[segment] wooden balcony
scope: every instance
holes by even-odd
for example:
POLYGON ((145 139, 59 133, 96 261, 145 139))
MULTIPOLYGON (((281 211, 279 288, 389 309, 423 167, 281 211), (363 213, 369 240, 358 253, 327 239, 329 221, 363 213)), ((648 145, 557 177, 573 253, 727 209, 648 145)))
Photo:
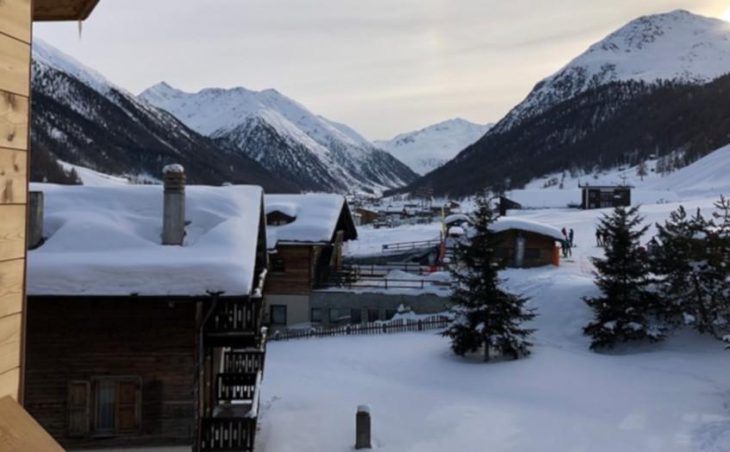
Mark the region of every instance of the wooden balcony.
POLYGON ((210 347, 255 348, 261 346, 261 337, 260 333, 262 316, 262 299, 239 301, 224 300, 218 303, 211 317, 205 325, 204 346, 208 348, 210 347))

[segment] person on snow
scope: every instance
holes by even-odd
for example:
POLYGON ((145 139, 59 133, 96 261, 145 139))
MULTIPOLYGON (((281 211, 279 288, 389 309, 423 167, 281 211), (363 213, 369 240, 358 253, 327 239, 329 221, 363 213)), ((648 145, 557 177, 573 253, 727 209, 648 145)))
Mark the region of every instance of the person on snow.
POLYGON ((597 229, 595 234, 596 238, 596 246, 601 247, 603 246, 602 236, 601 231, 597 229))
POLYGON ((569 244, 571 249, 575 246, 574 243, 574 230, 571 228, 569 231, 569 244))

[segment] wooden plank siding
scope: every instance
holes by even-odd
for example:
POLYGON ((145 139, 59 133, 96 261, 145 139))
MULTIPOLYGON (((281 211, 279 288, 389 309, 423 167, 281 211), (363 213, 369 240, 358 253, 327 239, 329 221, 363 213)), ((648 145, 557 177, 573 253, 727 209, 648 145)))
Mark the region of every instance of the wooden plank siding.
POLYGON ((279 245, 274 258, 283 260, 284 264, 284 272, 270 271, 267 276, 265 289, 265 293, 294 295, 297 294, 309 294, 313 287, 315 280, 316 263, 321 252, 321 247, 317 246, 293 245, 279 245))
POLYGON ((0 397, 8 395, 21 400, 23 341, 23 315, 26 247, 26 228, 28 173, 30 71, 32 30, 32 0, 1 0, 0 5, 0 314, 0 397))
POLYGON ((526 254, 524 258, 523 267, 536 267, 552 264, 553 251, 555 247, 556 240, 552 238, 543 235, 525 231, 507 230, 496 235, 500 241, 500 246, 497 250, 503 263, 507 266, 513 266, 515 260, 516 246, 516 242, 518 235, 522 235, 525 239, 525 246, 526 254), (528 250, 534 250, 535 255, 530 256, 528 250))
POLYGON ((31 42, 31 0, 4 0, 0 2, 0 32, 14 38, 27 43, 31 42))
MULTIPOLYGON (((197 355, 197 302, 173 302, 136 299, 132 298, 47 298, 30 296, 28 301, 25 385, 25 407, 54 438, 67 448, 88 447, 131 447, 145 445, 191 444, 195 414, 193 390, 197 355), (92 382, 99 377, 116 377, 137 378, 141 379, 141 424, 139 429, 99 440, 95 439, 93 433, 83 438, 73 438, 69 431, 68 403, 70 382, 92 382)), ((91 405, 91 427, 93 431, 94 413, 92 400, 91 405)))

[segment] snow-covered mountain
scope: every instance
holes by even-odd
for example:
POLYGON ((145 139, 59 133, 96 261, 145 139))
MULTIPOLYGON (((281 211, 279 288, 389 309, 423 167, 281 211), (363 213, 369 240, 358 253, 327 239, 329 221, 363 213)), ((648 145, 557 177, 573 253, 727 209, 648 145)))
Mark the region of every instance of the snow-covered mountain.
POLYGON ((33 45, 32 86, 33 121, 31 131, 33 146, 31 173, 33 180, 48 180, 58 182, 71 182, 63 177, 59 161, 92 169, 108 174, 152 181, 160 177, 162 167, 168 163, 181 163, 185 167, 189 182, 219 185, 224 182, 261 184, 271 191, 286 191, 296 189, 293 185, 274 176, 253 160, 232 149, 220 146, 212 140, 193 131, 167 112, 140 101, 132 94, 112 84, 100 74, 40 40, 35 40, 33 45))
POLYGON ((476 124, 460 118, 455 118, 432 125, 419 130, 400 134, 389 140, 375 141, 375 145, 389 152, 417 173, 423 175, 437 168, 453 158, 459 152, 479 139, 488 131, 492 124, 476 124))
POLYGON ((271 171, 297 183, 303 190, 352 191, 380 191, 405 185, 417 177, 408 167, 389 154, 381 150, 350 128, 312 113, 304 106, 274 90, 253 91, 243 88, 224 89, 210 88, 194 93, 188 93, 174 88, 163 82, 144 91, 139 97, 152 105, 166 110, 193 129, 222 143, 233 145, 271 171))
POLYGON ((525 100, 510 111, 506 117, 495 126, 494 132, 504 131, 527 118, 540 114, 555 105, 586 91, 611 82, 630 81, 641 81, 652 84, 661 81, 676 81, 692 83, 705 83, 730 72, 730 25, 723 20, 697 15, 684 10, 677 10, 668 13, 639 17, 593 45, 586 51, 574 59, 556 73, 539 82, 525 100))
POLYGON ((635 166, 643 161, 670 155, 677 156, 677 167, 689 164, 730 142, 730 24, 683 11, 637 18, 593 46, 557 73, 539 83, 527 98, 476 142, 444 165, 410 185, 406 191, 429 187, 439 194, 466 195, 488 188, 499 190, 519 187, 537 178, 556 173, 593 173, 623 166, 635 166))

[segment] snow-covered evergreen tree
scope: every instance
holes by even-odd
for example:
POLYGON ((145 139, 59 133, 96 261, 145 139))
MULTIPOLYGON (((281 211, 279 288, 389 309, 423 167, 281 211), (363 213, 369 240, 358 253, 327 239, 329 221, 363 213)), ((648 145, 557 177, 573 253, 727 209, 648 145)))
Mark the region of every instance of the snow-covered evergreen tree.
POLYGON ((529 355, 531 344, 529 337, 534 330, 522 327, 522 323, 533 318, 535 313, 525 306, 527 298, 509 293, 500 288, 499 265, 495 250, 499 244, 497 237, 489 228, 496 218, 488 201, 484 196, 477 198, 477 208, 473 215, 473 224, 464 238, 456 244, 455 253, 451 271, 453 283, 453 293, 451 298, 454 306, 455 319, 442 335, 451 338, 451 349, 459 356, 483 350, 485 362, 489 360, 492 352, 516 358, 529 355))
POLYGON ((657 224, 656 246, 650 248, 652 271, 657 278, 658 294, 660 301, 658 315, 670 325, 696 325, 702 313, 706 298, 700 276, 700 269, 704 263, 697 237, 705 237, 707 224, 699 212, 693 217, 689 216, 682 205, 676 211, 672 212, 664 224, 657 224))
POLYGON ((605 246, 605 257, 592 260, 597 270, 596 282, 602 293, 599 297, 586 298, 585 302, 594 310, 595 319, 584 328, 584 333, 592 338, 591 349, 610 348, 620 342, 647 339, 655 340, 661 338, 662 333, 653 320, 656 305, 654 296, 648 288, 651 283, 647 253, 640 245, 641 237, 648 227, 641 224, 643 220, 638 213, 638 207, 627 208, 618 206, 611 215, 605 215, 600 221, 598 228, 604 238, 605 246))
POLYGON ((719 201, 714 204, 713 220, 707 223, 705 235, 705 259, 700 268, 700 277, 706 296, 702 316, 699 320, 698 328, 700 332, 708 332, 719 339, 730 332, 730 285, 727 280, 730 276, 730 201, 722 196, 719 201))

